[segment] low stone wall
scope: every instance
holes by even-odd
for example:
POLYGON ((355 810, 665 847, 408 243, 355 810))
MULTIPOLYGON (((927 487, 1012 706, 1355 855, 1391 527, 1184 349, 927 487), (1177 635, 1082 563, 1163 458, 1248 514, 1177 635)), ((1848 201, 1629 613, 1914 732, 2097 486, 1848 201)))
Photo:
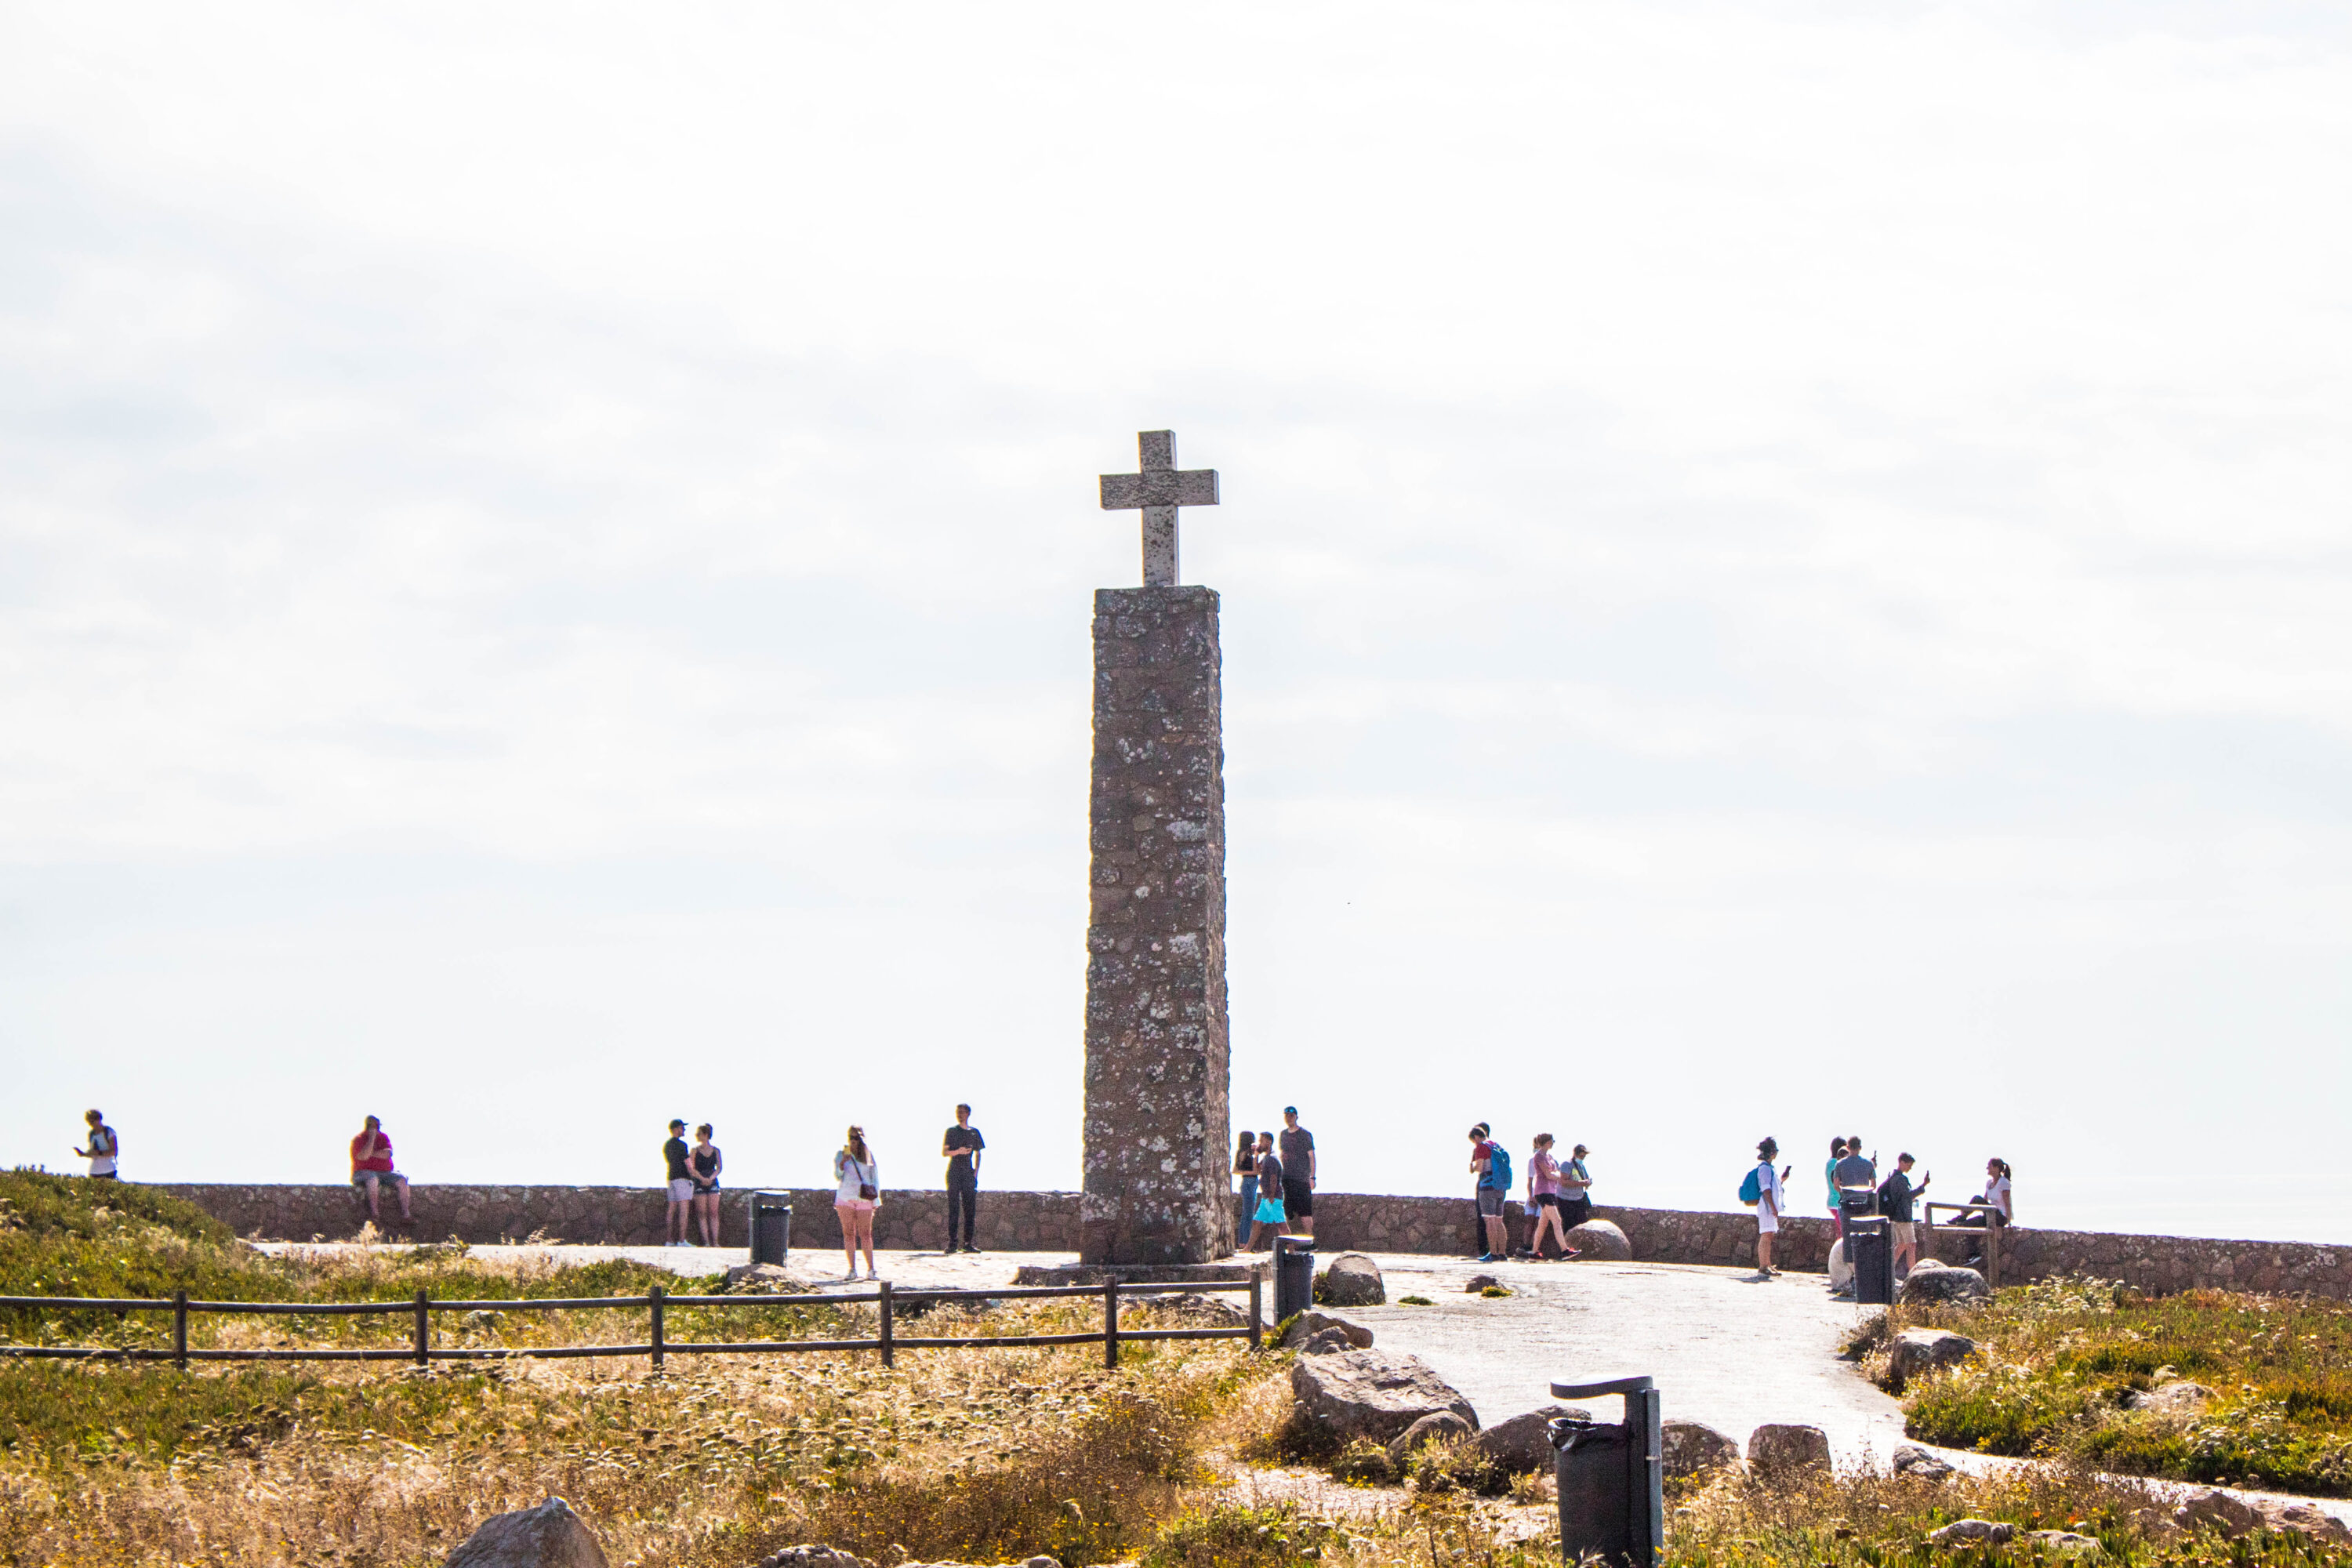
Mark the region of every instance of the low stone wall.
MULTIPOLYGON (((2013 1228, 2004 1237, 2005 1283, 2075 1273, 2118 1279, 2155 1295, 2203 1287, 2319 1295, 2352 1300, 2352 1247, 2013 1228)), ((663 1241, 667 1198, 661 1189, 616 1187, 419 1185, 412 1189, 415 1226, 387 1228, 388 1235, 488 1243, 532 1237, 619 1245, 654 1245, 663 1241)), ((1474 1257, 1483 1247, 1471 1199, 1329 1193, 1316 1196, 1318 1249, 1474 1257)), ((203 1208, 245 1236, 283 1240, 348 1239, 358 1231, 365 1213, 347 1186, 161 1186, 203 1208)), ((1720 1266, 1752 1265, 1755 1234, 1753 1215, 1600 1206, 1594 1215, 1620 1225, 1643 1261, 1720 1266)), ((1074 1193, 983 1191, 979 1202, 976 1244, 992 1252, 1079 1250, 1078 1196, 1074 1193)), ((892 1249, 936 1249, 946 1244, 943 1191, 889 1189, 877 1218, 877 1245, 892 1249)), ((829 1188, 790 1190, 796 1249, 837 1248, 840 1233, 829 1188)), ((1824 1268, 1832 1233, 1828 1220, 1802 1215, 1783 1221, 1775 1263, 1805 1272, 1824 1268)), ((746 1244, 746 1191, 725 1194, 723 1243, 746 1244)), ((1965 1262, 1975 1237, 1946 1226, 1936 1233, 1935 1251, 1946 1262, 1965 1262)), ((1517 1203, 1507 1205, 1507 1224, 1515 1247, 1527 1237, 1527 1218, 1517 1203)))

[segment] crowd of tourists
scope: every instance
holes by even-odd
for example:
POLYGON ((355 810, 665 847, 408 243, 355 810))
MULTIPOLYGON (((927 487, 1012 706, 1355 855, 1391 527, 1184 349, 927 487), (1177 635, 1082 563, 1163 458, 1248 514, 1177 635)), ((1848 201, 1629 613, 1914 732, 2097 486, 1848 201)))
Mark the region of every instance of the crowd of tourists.
POLYGON ((1300 1124, 1297 1106, 1283 1108, 1283 1131, 1238 1133, 1232 1171, 1239 1180, 1236 1243, 1244 1251, 1271 1246, 1274 1236, 1285 1233, 1311 1237, 1314 1232, 1314 1194, 1318 1182, 1315 1142, 1312 1132, 1300 1124))
MULTIPOLYGON (((1865 1155, 1860 1135, 1832 1138, 1823 1173, 1826 1207, 1832 1228, 1832 1278, 1841 1272, 1850 1221, 1869 1218, 1885 1220, 1894 1251, 1893 1265, 1897 1279, 1906 1276, 1917 1261, 1917 1206, 1929 1186, 1931 1174, 1923 1172, 1915 1183, 1912 1174, 1918 1163, 1909 1152, 1898 1152, 1891 1171, 1880 1177, 1876 1154, 1865 1155)), ((1769 1135, 1758 1143, 1757 1163, 1739 1187, 1739 1198, 1758 1213, 1757 1260, 1760 1276, 1770 1278, 1782 1272, 1773 1263, 1773 1241, 1790 1209, 1786 1185, 1793 1177, 1793 1164, 1775 1167, 1780 1149, 1769 1135)), ((1956 1207, 1950 1226, 1965 1228, 2004 1227, 2015 1221, 2012 1173, 2009 1163, 1996 1155, 1987 1161, 1983 1190, 1956 1207)))

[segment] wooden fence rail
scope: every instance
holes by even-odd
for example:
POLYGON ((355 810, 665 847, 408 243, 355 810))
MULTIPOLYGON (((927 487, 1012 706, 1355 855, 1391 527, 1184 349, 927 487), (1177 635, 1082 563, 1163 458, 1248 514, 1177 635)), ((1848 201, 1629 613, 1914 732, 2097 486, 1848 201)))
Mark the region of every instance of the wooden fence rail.
POLYGON ((190 1300, 183 1290, 167 1300, 0 1296, 0 1310, 168 1311, 173 1315, 171 1349, 0 1344, 0 1358, 169 1360, 181 1368, 198 1361, 408 1361, 421 1366, 434 1361, 646 1356, 658 1370, 669 1354, 876 1351, 887 1367, 899 1349, 970 1348, 1102 1343, 1107 1367, 1118 1365, 1120 1346, 1127 1342, 1245 1338, 1254 1350, 1262 1346, 1262 1277, 1254 1271, 1247 1280, 1089 1286, 896 1290, 886 1281, 873 1290, 794 1297, 741 1295, 672 1296, 656 1285, 643 1296, 489 1300, 436 1300, 421 1290, 408 1300, 319 1303, 190 1300), (634 1310, 649 1313, 649 1337, 645 1343, 519 1348, 433 1348, 430 1319, 435 1312, 634 1310), (874 1339, 672 1342, 666 1335, 667 1310, 683 1307, 804 1306, 877 1303, 878 1330, 874 1339), (398 1316, 412 1316, 411 1343, 405 1348, 189 1349, 188 1320, 194 1315, 398 1316), (908 1336, 896 1332, 897 1310, 909 1305, 1078 1297, 1097 1298, 1104 1303, 1102 1330, 1037 1335, 908 1336), (1209 1291, 1246 1291, 1249 1303, 1244 1325, 1221 1328, 1131 1329, 1118 1322, 1121 1299, 1209 1291))

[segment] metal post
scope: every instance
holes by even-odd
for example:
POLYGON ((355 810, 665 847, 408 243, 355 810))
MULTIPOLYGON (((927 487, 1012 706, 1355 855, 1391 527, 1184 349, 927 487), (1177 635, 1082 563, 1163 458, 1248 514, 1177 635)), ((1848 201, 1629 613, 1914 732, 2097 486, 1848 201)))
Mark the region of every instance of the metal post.
POLYGON ((879 1281, 879 1348, 882 1363, 886 1368, 894 1366, 892 1285, 889 1281, 879 1281))
POLYGON ((1104 1286, 1105 1339, 1105 1366, 1115 1370, 1119 1364, 1118 1280, 1115 1277, 1107 1280, 1104 1286))
POLYGON ((1248 1339, 1253 1351, 1263 1347, 1262 1310, 1262 1273, 1253 1267, 1249 1278, 1248 1302, 1248 1339))
POLYGON ((175 1366, 184 1371, 187 1365, 187 1334, 188 1320, 187 1293, 184 1288, 173 1292, 173 1351, 175 1366))
POLYGON ((415 1363, 421 1367, 426 1365, 429 1360, 429 1299, 426 1290, 420 1288, 414 1296, 414 1331, 413 1351, 415 1363))
POLYGON ((664 1316, 665 1289, 657 1284, 649 1288, 648 1300, 650 1310, 650 1358, 652 1369, 658 1373, 664 1365, 665 1325, 664 1316))

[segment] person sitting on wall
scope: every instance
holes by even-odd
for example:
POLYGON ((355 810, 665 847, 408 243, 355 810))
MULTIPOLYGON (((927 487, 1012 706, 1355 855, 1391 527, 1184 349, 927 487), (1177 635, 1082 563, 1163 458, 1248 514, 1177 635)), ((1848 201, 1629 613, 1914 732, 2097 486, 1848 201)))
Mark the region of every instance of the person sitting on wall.
POLYGON ((355 1190, 363 1190, 370 1218, 380 1222, 379 1193, 381 1184, 388 1183, 396 1189, 403 1224, 413 1224, 408 1179, 394 1168, 391 1141, 382 1131, 379 1118, 368 1115, 362 1131, 351 1141, 352 1184, 355 1190))

